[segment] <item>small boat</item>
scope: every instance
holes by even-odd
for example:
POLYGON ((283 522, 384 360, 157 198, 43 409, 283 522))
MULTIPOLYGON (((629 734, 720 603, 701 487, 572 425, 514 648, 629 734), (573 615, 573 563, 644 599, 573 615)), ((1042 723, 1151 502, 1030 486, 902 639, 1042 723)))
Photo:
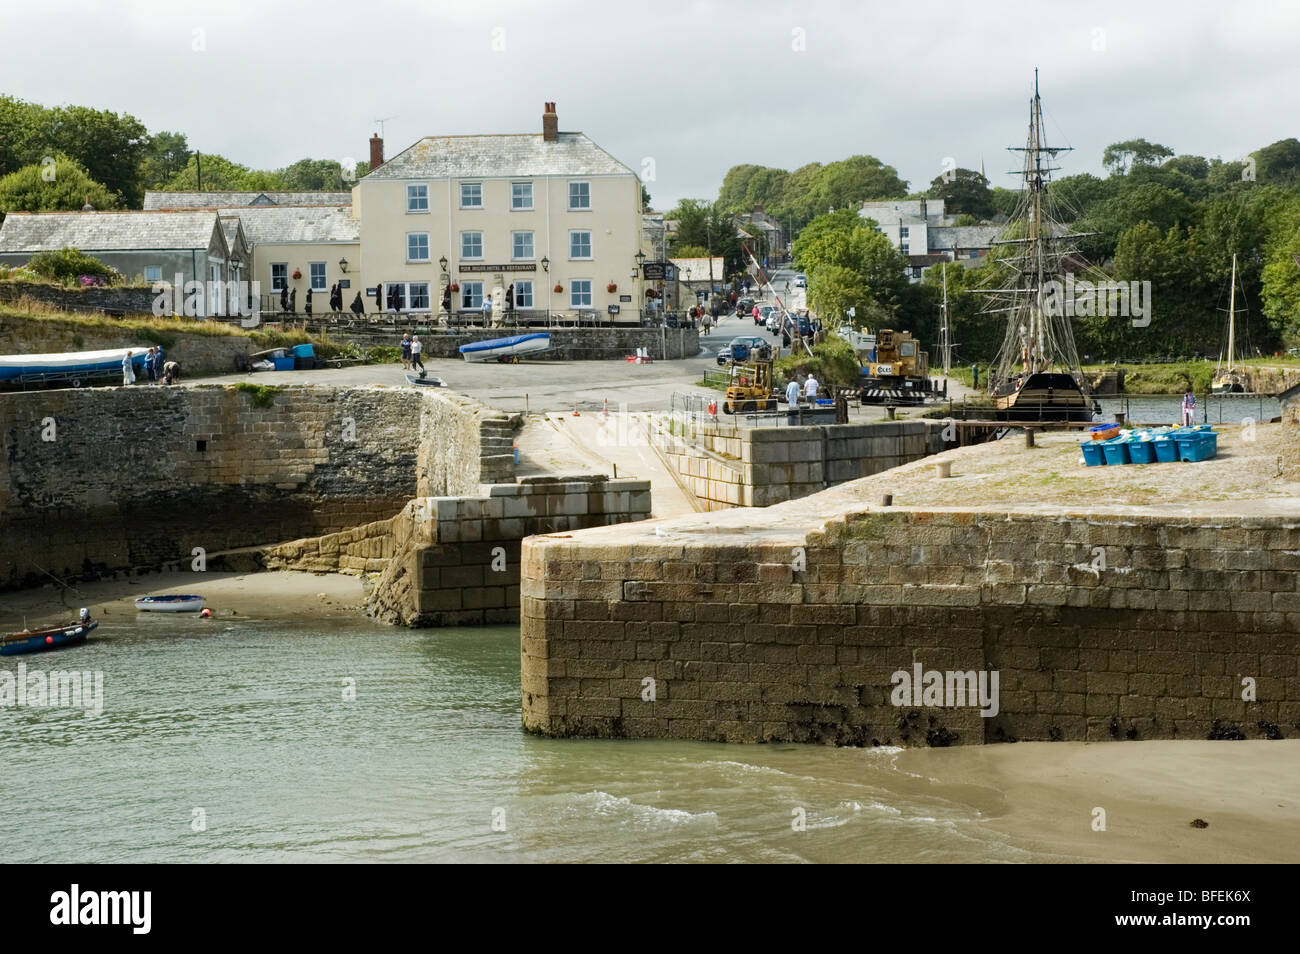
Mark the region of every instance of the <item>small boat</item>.
POLYGON ((1240 368, 1234 368, 1234 361, 1239 359, 1236 343, 1236 316, 1235 312, 1237 257, 1234 253, 1232 260, 1232 272, 1230 282, 1230 294, 1229 313, 1227 330, 1226 359, 1222 355, 1213 377, 1210 392, 1217 394, 1242 393, 1247 391, 1245 376, 1240 368))
POLYGON ((142 372, 149 345, 94 351, 21 355, 0 355, 0 381, 45 379, 50 380, 70 380, 75 387, 84 379, 92 376, 121 374, 124 357, 131 351, 133 367, 142 372))
POLYGON ((97 627, 97 621, 87 618, 80 622, 34 630, 26 630, 0 636, 0 656, 15 655, 50 650, 78 644, 84 642, 89 632, 97 627))
POLYGON ((138 598, 133 602, 138 612, 197 612, 203 609, 204 597, 200 595, 172 595, 146 596, 138 598))
POLYGON ((435 387, 445 387, 445 382, 436 376, 432 376, 407 374, 406 378, 410 384, 415 385, 435 387))
POLYGON ((462 345, 457 349, 467 362, 485 362, 495 360, 504 362, 514 360, 521 356, 547 350, 550 345, 550 335, 546 333, 534 333, 481 341, 462 345))

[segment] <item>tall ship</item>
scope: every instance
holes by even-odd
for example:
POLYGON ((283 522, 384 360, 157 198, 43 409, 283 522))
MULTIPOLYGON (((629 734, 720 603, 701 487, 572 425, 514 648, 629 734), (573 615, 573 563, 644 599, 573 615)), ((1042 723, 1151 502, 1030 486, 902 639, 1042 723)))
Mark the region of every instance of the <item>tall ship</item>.
POLYGON ((1099 410, 1082 372, 1071 325, 1061 294, 1067 271, 1084 264, 1075 241, 1078 236, 1061 223, 1049 185, 1057 155, 1073 148, 1048 145, 1045 141, 1041 101, 1036 70, 1026 147, 1009 147, 1011 151, 1023 153, 1021 200, 1002 238, 994 244, 1006 250, 993 258, 1002 268, 999 288, 977 290, 992 296, 985 313, 1002 313, 1007 320, 1004 340, 987 382, 996 417, 1008 421, 1090 421, 1099 410))

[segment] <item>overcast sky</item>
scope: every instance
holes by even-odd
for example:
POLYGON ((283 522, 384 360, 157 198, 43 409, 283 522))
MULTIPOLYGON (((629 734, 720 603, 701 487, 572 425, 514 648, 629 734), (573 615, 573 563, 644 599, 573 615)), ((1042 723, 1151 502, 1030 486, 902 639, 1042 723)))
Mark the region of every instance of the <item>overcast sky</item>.
POLYGON ((4 1, 0 9, 0 92, 49 105, 78 104, 135 114, 152 130, 184 131, 192 147, 259 168, 278 168, 302 157, 367 159, 367 139, 384 117, 388 157, 425 135, 537 131, 544 100, 556 100, 561 129, 582 131, 635 170, 653 170, 648 188, 661 208, 683 197, 715 198, 725 170, 742 162, 787 168, 866 152, 894 166, 915 191, 941 172, 944 156, 975 169, 982 158, 992 184, 1014 186, 1007 146, 1023 143, 1034 67, 1038 65, 1049 134, 1078 150, 1065 158, 1065 173, 1100 170, 1101 151, 1110 142, 1141 136, 1183 152, 1233 159, 1278 139, 1300 134, 1300 2, 1209 2, 1205 0, 890 2, 735 0, 588 0, 412 2, 401 0, 97 0, 4 1))

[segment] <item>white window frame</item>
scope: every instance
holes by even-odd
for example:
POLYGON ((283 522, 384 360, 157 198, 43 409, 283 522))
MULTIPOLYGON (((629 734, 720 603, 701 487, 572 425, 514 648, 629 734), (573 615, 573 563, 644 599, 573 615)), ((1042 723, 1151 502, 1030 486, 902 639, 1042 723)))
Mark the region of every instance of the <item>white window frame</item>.
POLYGON ((430 261, 429 256, 429 233, 425 232, 410 232, 405 234, 407 239, 406 250, 406 262, 411 263, 426 263, 430 261), (423 237, 425 249, 423 258, 415 258, 411 256, 411 239, 418 236, 423 237))
POLYGON ((533 279, 521 279, 514 282, 514 307, 517 309, 531 309, 535 307, 535 284, 533 279), (521 303, 521 286, 527 285, 527 296, 528 300, 527 304, 521 303))
POLYGON ((569 188, 568 203, 567 207, 569 211, 591 211, 592 207, 591 198, 591 183, 587 180, 574 180, 569 182, 569 188), (586 205, 575 205, 574 186, 586 186, 586 205))
POLYGON ((315 293, 328 291, 328 265, 324 262, 308 262, 308 274, 309 288, 315 293), (316 265, 320 267, 321 283, 319 287, 315 284, 313 269, 316 265))
POLYGON ((484 257, 484 245, 483 232, 480 230, 465 230, 460 233, 461 245, 461 253, 460 257, 462 260, 481 261, 484 257), (471 254, 466 251, 466 238, 470 236, 478 236, 478 255, 471 254))
POLYGON ((420 282, 409 282, 405 283, 404 296, 404 310, 408 311, 427 312, 431 311, 432 301, 430 287, 430 283, 426 281, 420 282), (417 286, 423 286, 423 295, 425 299, 425 305, 421 307, 415 307, 411 304, 413 296, 412 289, 417 286))
POLYGON ((480 180, 475 182, 460 182, 460 210, 480 210, 484 208, 483 193, 483 184, 480 180), (466 188, 478 188, 478 203, 470 205, 466 203, 466 188))
POLYGON ((429 187, 427 183, 413 183, 406 186, 407 207, 405 211, 409 214, 430 214, 429 187), (413 190, 423 189, 423 208, 412 208, 413 201, 418 202, 421 197, 413 195, 413 190))
POLYGON ((533 230, 519 230, 511 233, 511 261, 533 261, 536 256, 535 236, 533 230), (522 236, 527 236, 527 254, 519 254, 519 246, 518 239, 522 236))
POLYGON ((594 307, 594 284, 592 279, 579 278, 570 280, 569 288, 570 296, 570 307, 576 309, 590 309, 594 307), (577 287, 580 283, 585 283, 587 287, 585 304, 579 302, 577 287))
POLYGON ((162 281, 162 265, 148 265, 144 267, 144 278, 146 282, 153 283, 162 281), (156 272, 156 274, 151 275, 151 272, 156 272))
POLYGON ((532 211, 534 208, 534 190, 532 181, 524 182, 511 182, 511 211, 532 211), (516 187, 526 187, 528 204, 524 205, 516 204, 517 197, 515 191, 516 187))
POLYGON ((484 282, 480 280, 460 282, 460 290, 459 297, 461 310, 476 310, 481 309, 484 295, 483 290, 484 282), (469 303, 466 301, 472 287, 477 287, 478 300, 477 304, 469 303))
POLYGON ((587 261, 594 259, 594 242, 592 229, 575 229, 569 231, 569 260, 574 261, 587 261), (574 255, 574 236, 584 233, 587 237, 587 255, 574 255))
POLYGON ((287 262, 270 262, 271 283, 272 291, 277 292, 288 287, 289 277, 288 265, 287 262), (276 272, 277 267, 283 270, 281 275, 277 276, 276 272), (279 282, 277 285, 277 277, 279 282))

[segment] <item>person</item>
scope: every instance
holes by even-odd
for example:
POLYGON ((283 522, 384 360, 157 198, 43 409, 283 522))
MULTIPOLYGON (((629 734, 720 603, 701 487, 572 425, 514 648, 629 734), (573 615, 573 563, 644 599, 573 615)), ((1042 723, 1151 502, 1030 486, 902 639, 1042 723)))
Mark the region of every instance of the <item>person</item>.
POLYGON ((412 338, 410 346, 411 368, 419 367, 420 376, 423 377, 425 373, 425 367, 422 361, 421 355, 423 346, 417 334, 412 338))
POLYGON ((163 383, 168 385, 176 383, 180 378, 180 368, 178 363, 174 361, 168 361, 163 367, 163 383))
POLYGON ((482 302, 481 309, 484 327, 490 326, 492 317, 492 297, 485 295, 482 302))
POLYGON ((787 323, 783 326, 782 333, 782 346, 784 350, 788 350, 791 345, 791 341, 789 324, 787 323))
POLYGON ((759 306, 755 304, 752 310, 752 315, 755 325, 761 324, 761 314, 759 306))
POLYGON ((123 373, 123 385, 128 386, 134 383, 135 377, 133 366, 133 352, 128 349, 122 363, 123 373))
POLYGON ((150 384, 156 384, 157 380, 157 367, 155 363, 156 347, 150 347, 146 355, 145 362, 145 368, 148 380, 150 384))
POLYGON ((402 365, 404 370, 410 370, 411 366, 412 352, 412 343, 410 333, 405 333, 402 338, 400 343, 401 359, 402 365))
POLYGON ((280 294, 281 309, 283 313, 287 313, 289 310, 289 291, 287 283, 281 285, 280 294))
POLYGON ((811 371, 806 380, 804 387, 805 396, 810 406, 816 403, 819 384, 811 371))
POLYGON ((358 291, 351 306, 351 310, 355 315, 360 316, 364 313, 364 303, 362 293, 358 291))
POLYGON ((701 320, 704 335, 709 335, 711 332, 711 328, 713 321, 712 316, 705 312, 701 320))
POLYGON ((977 364, 972 364, 971 369, 973 383, 973 387, 978 388, 979 384, 979 368, 977 364))
POLYGON ((1189 426, 1194 424, 1196 402, 1194 394, 1189 391, 1184 394, 1181 407, 1181 422, 1182 426, 1189 426))
POLYGON ((786 401, 790 409, 796 409, 799 405, 799 400, 801 388, 799 382, 796 377, 792 377, 788 383, 786 389, 786 401))

